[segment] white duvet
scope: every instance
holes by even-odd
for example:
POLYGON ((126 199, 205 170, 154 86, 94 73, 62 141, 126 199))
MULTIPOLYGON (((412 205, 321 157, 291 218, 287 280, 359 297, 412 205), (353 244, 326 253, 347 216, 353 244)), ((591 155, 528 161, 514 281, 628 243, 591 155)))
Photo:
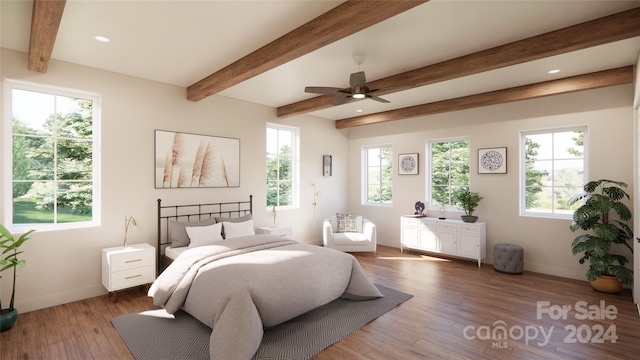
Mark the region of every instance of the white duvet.
POLYGON ((210 359, 250 359, 258 349, 263 335, 263 328, 276 325, 341 297, 357 300, 365 300, 383 296, 368 278, 357 261, 352 255, 326 248, 298 243, 292 240, 270 235, 257 235, 221 241, 215 244, 186 250, 154 282, 149 291, 156 305, 164 307, 171 314, 181 308, 213 329, 210 341, 210 359))

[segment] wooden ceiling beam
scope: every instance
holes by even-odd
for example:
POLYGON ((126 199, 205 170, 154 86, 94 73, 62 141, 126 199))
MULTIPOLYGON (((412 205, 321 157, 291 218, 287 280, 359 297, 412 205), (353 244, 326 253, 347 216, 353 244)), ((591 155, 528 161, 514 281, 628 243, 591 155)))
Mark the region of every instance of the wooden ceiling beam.
POLYGON ((387 19, 428 1, 429 0, 393 1, 365 1, 349 0, 331 10, 220 70, 191 85, 187 89, 187 100, 198 101, 297 58, 387 19))
MULTIPOLYGON (((393 89, 375 94, 382 95, 466 76, 569 52, 635 37, 640 36, 640 7, 626 11, 543 34, 481 51, 395 75, 367 83, 368 88, 375 89, 392 87, 393 89)), ((331 107, 330 101, 336 95, 323 95, 276 108, 278 117, 286 117, 306 113, 331 107)))
POLYGON ((561 79, 472 95, 409 107, 367 115, 338 120, 334 123, 337 129, 341 129, 392 121, 422 116, 500 104, 584 90, 632 83, 634 78, 633 66, 619 68, 561 79))
POLYGON ((58 30, 60 25, 65 5, 67 0, 34 0, 33 4, 28 57, 28 69, 31 71, 46 73, 50 60, 58 30))

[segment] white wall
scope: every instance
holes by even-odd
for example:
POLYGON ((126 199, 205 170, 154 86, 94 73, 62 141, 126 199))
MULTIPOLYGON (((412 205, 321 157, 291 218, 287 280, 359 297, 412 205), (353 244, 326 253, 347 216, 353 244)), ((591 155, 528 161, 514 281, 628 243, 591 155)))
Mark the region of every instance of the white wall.
MULTIPOLYGON (((301 209, 277 212, 277 224, 293 226, 294 239, 312 244, 321 241, 321 217, 347 208, 347 132, 336 130, 333 122, 309 116, 301 116, 285 120, 276 119, 276 109, 219 96, 213 96, 199 102, 186 101, 186 89, 58 61, 52 61, 46 74, 27 71, 27 54, 1 49, 2 78, 93 92, 101 94, 101 226, 83 229, 36 232, 23 248, 27 266, 19 270, 16 305, 20 312, 25 312, 107 293, 101 284, 101 248, 122 245, 124 214, 135 216, 140 230, 129 234, 128 243, 145 242, 156 245, 156 199, 162 198, 164 204, 176 204, 242 200, 254 195, 254 217, 256 226, 272 224, 272 212, 266 209, 265 161, 266 121, 300 127, 301 142, 301 209), (240 138, 241 187, 200 189, 154 189, 154 129, 240 138), (322 154, 332 154, 334 161, 334 176, 322 177, 322 154), (316 183, 318 194, 315 221, 312 183, 316 183)), ((10 277, 5 277, 0 287, 7 302, 10 291, 10 277)))
MULTIPOLYGON (((570 220, 519 217, 519 131, 588 124, 588 169, 590 179, 608 178, 623 181, 630 185, 628 191, 633 198, 633 137, 632 84, 512 103, 354 128, 349 131, 349 155, 350 159, 349 210, 364 214, 378 224, 378 240, 380 244, 399 247, 400 237, 400 215, 413 213, 415 202, 419 200, 427 203, 425 187, 425 145, 428 140, 466 136, 470 137, 471 155, 470 187, 484 197, 475 214, 487 224, 488 263, 492 262, 493 244, 505 242, 519 244, 524 248, 526 270, 584 280, 585 266, 578 264, 578 257, 571 255, 570 244, 576 235, 569 230, 570 220), (397 154, 418 152, 420 156, 419 176, 399 175, 394 167, 393 207, 387 208, 361 205, 360 168, 360 148, 371 144, 392 144, 395 158, 397 154), (507 147, 507 174, 478 175, 477 170, 477 148, 507 147)), ((458 218, 458 214, 447 214, 451 218, 458 218)))

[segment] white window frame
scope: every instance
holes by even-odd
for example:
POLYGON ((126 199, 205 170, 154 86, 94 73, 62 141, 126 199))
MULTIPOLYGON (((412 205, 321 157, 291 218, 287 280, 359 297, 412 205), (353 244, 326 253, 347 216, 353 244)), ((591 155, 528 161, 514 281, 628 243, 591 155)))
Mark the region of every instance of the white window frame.
MULTIPOLYGON (((432 168, 432 144, 437 143, 441 143, 448 142, 446 143, 465 141, 469 142, 469 161, 471 161, 471 142, 469 136, 461 137, 428 140, 426 144, 426 148, 425 153, 427 154, 425 162, 429 165, 425 167, 427 168, 426 185, 426 191, 425 191, 428 200, 427 209, 432 211, 437 210, 443 209, 447 211, 461 210, 457 207, 453 206, 447 206, 443 207, 438 205, 433 204, 432 188, 431 184, 432 184, 433 169, 432 168)), ((469 173, 469 183, 467 184, 467 188, 471 187, 470 186, 471 177, 469 173)), ((471 164, 469 164, 469 169, 471 169, 471 164)))
MULTIPOLYGON (((568 132, 572 131, 583 130, 585 134, 584 138, 583 153, 583 185, 588 181, 588 141, 589 133, 587 125, 576 125, 572 126, 523 131, 520 132, 520 165, 519 169, 520 187, 520 199, 519 210, 520 216, 527 217, 534 217, 558 219, 572 219, 572 213, 563 214, 555 212, 555 208, 552 209, 552 212, 543 212, 527 211, 526 206, 526 137, 530 135, 568 132)), ((560 160, 553 157, 552 161, 560 160)))
POLYGON ((393 207, 393 171, 394 157, 393 148, 392 144, 383 144, 381 145, 375 145, 363 146, 361 150, 361 167, 362 165, 361 174, 362 172, 361 181, 362 181, 361 188, 362 189, 361 196, 361 204, 364 205, 386 207, 393 207), (379 202, 370 202, 368 199, 368 190, 369 186, 368 177, 368 170, 369 166, 368 159, 368 150, 373 149, 381 149, 387 147, 390 149, 392 154, 391 158, 392 178, 392 182, 391 186, 392 190, 392 197, 391 201, 387 203, 379 202))
POLYGON ((60 96, 88 99, 93 100, 92 116, 92 220, 83 222, 44 223, 26 224, 13 224, 13 202, 8 200, 3 201, 1 218, 3 223, 11 232, 20 232, 35 229, 41 231, 92 227, 99 226, 101 221, 100 206, 101 201, 100 196, 100 118, 101 98, 99 94, 79 90, 63 88, 6 79, 3 82, 3 118, 1 126, 0 137, 2 141, 1 158, 3 164, 0 168, 0 189, 3 199, 12 199, 13 177, 13 161, 12 157, 13 139, 12 123, 13 119, 12 102, 13 89, 50 94, 60 96))
MULTIPOLYGON (((279 210, 294 209, 298 209, 300 206, 300 152, 300 129, 296 127, 286 126, 267 122, 265 131, 266 133, 268 128, 279 130, 290 131, 294 138, 292 141, 292 155, 291 168, 290 170, 292 178, 292 184, 291 205, 284 205, 286 206, 279 205, 275 208, 279 210)), ((267 211, 273 211, 272 207, 266 206, 267 211)), ((268 138, 265 137, 266 144, 268 145, 268 138)), ((265 151, 265 155, 269 155, 266 149, 265 151)))

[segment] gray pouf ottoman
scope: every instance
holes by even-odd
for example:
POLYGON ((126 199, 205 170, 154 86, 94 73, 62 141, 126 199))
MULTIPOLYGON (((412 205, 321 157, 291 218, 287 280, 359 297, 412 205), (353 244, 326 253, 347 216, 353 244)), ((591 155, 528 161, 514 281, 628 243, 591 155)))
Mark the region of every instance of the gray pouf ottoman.
POLYGON ((523 270, 523 263, 524 259, 523 252, 523 248, 519 245, 503 243, 499 243, 494 245, 493 257, 494 269, 499 272, 510 274, 522 274, 523 270))

